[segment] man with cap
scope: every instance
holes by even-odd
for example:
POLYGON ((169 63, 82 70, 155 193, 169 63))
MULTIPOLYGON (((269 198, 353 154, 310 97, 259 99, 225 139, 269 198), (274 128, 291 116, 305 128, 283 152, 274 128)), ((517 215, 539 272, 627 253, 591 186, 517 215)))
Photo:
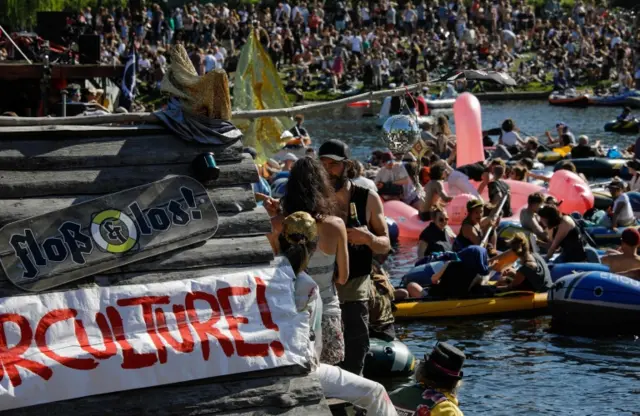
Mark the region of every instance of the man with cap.
POLYGON ((620 251, 613 251, 601 258, 602 263, 609 266, 611 273, 622 274, 636 278, 640 277, 640 256, 636 253, 640 245, 640 234, 636 228, 629 227, 622 232, 620 251))
POLYGON ((625 185, 619 178, 615 178, 608 186, 612 199, 614 200, 613 205, 609 210, 608 214, 602 217, 598 224, 613 229, 611 230, 616 230, 618 226, 630 226, 635 224, 635 216, 628 195, 624 191, 625 185))
POLYGON ((370 292, 373 254, 387 255, 390 249, 389 235, 381 199, 377 194, 355 184, 347 178, 350 165, 350 151, 347 145, 338 140, 329 140, 320 147, 318 155, 336 191, 337 211, 347 226, 349 258, 349 279, 346 284, 337 286, 341 307, 345 338, 345 357, 341 367, 348 371, 360 375, 364 366, 364 360, 369 348, 369 318, 368 303, 370 292))
POLYGON ((462 368, 466 357, 462 351, 445 342, 438 342, 429 356, 424 356, 424 361, 419 364, 415 372, 416 384, 398 389, 390 393, 390 397, 395 406, 399 416, 463 416, 462 412, 458 406, 457 391, 463 375, 462 368))
POLYGON ((589 145, 589 140, 588 136, 584 135, 580 135, 578 141, 578 145, 571 149, 571 158, 574 159, 594 157, 600 157, 605 155, 599 147, 600 142, 598 141, 593 147, 589 145))

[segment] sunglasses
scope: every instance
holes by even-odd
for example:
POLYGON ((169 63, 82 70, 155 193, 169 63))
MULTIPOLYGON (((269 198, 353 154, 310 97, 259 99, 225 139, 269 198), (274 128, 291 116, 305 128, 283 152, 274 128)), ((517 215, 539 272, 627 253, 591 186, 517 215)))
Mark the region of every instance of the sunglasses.
POLYGON ((445 223, 449 221, 449 218, 447 217, 442 217, 437 221, 440 223, 445 223))

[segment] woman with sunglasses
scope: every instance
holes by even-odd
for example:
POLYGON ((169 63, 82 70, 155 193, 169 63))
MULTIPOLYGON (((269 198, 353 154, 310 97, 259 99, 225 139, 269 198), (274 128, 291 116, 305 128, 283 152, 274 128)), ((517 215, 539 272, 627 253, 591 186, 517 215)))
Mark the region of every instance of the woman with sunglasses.
POLYGON ((418 259, 436 252, 452 251, 452 246, 451 241, 455 240, 455 235, 448 225, 449 218, 447 212, 441 208, 437 207, 432 209, 430 216, 432 219, 431 223, 424 229, 420 235, 420 239, 418 247, 418 259))

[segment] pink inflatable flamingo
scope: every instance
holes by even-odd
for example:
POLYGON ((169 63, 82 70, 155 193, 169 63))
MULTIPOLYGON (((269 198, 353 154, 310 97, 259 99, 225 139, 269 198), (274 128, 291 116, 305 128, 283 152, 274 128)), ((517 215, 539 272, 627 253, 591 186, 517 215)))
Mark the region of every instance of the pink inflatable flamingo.
POLYGON ((462 166, 480 161, 484 161, 484 152, 482 140, 482 131, 481 108, 478 99, 473 95, 469 93, 462 93, 456 100, 453 107, 456 132, 456 162, 457 166, 462 166))
POLYGON ((563 201, 559 208, 562 213, 567 214, 574 212, 578 212, 581 214, 594 207, 594 196, 588 184, 578 175, 567 170, 558 170, 552 176, 549 183, 549 194, 553 195, 558 201, 563 201))

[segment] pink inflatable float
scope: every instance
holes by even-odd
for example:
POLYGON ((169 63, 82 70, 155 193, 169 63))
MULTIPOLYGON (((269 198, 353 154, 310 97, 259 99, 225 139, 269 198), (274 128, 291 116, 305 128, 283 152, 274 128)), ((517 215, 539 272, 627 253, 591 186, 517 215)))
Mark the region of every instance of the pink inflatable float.
POLYGON ((458 167, 484 160, 484 152, 482 140, 482 131, 481 108, 478 99, 473 95, 469 93, 462 93, 456 100, 453 107, 456 133, 456 159, 458 167))
POLYGON ((567 214, 574 212, 578 212, 581 214, 594 207, 594 196, 588 184, 578 175, 567 170, 558 170, 552 176, 549 183, 549 194, 553 195, 558 201, 563 201, 559 208, 562 213, 567 214))
MULTIPOLYGON (((420 220, 417 210, 412 207, 407 205, 400 201, 389 201, 384 203, 384 212, 387 217, 391 218, 397 223, 400 233, 400 238, 405 239, 418 239, 420 234, 429 223, 420 220)), ((501 219, 507 221, 519 221, 519 214, 520 210, 526 207, 528 197, 531 193, 538 192, 546 193, 543 187, 532 184, 517 181, 507 180, 511 188, 511 206, 514 216, 501 219)), ((449 218, 449 226, 457 233, 460 226, 467 214, 466 203, 475 197, 469 194, 462 194, 454 197, 452 201, 448 204, 446 208, 449 218)), ((489 200, 486 189, 482 196, 485 201, 489 200)), ((444 190, 448 189, 446 182, 444 190)))

